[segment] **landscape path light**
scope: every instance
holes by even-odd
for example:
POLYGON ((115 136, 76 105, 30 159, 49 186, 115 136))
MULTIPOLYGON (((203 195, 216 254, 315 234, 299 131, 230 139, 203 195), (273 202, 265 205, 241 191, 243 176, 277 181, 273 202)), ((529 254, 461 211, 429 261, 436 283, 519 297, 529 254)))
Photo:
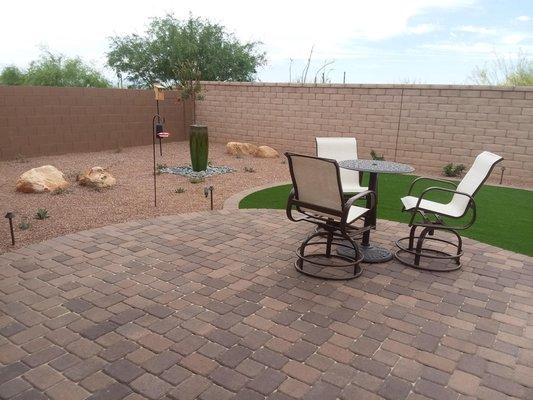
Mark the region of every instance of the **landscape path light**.
POLYGON ((9 221, 10 231, 12 245, 15 245, 15 239, 13 225, 13 219, 15 216, 16 215, 12 212, 8 212, 7 214, 6 212, 5 219, 6 217, 9 221))

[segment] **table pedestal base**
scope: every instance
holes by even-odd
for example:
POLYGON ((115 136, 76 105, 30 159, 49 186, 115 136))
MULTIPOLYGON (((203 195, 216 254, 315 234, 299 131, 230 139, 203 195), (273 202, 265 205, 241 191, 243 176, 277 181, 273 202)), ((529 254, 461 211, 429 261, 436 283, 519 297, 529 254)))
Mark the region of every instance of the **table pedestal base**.
MULTIPOLYGON (((364 246, 359 244, 359 248, 363 256, 363 262, 368 263, 382 263, 390 261, 393 257, 392 253, 388 250, 382 247, 372 245, 364 246)), ((350 256, 354 256, 352 251, 346 248, 340 248, 336 251, 339 255, 350 256)))

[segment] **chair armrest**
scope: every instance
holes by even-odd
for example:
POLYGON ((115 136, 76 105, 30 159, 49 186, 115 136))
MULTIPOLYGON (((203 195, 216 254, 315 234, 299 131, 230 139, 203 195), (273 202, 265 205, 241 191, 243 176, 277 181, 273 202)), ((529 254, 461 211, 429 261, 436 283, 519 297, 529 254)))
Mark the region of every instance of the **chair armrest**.
POLYGON ((371 209, 375 207, 376 199, 376 197, 374 192, 375 191, 367 190, 356 194, 356 195, 349 198, 344 204, 343 209, 343 213, 345 212, 359 199, 369 196, 371 197, 371 209))
MULTIPOLYGON (((461 228, 457 229, 466 229, 472 225, 475 221, 476 217, 476 205, 473 196, 466 193, 451 189, 447 188, 437 187, 429 187, 422 192, 413 210, 412 216, 409 224, 411 225, 417 213, 417 212, 421 212, 420 205, 421 201, 423 200, 425 195, 430 192, 438 191, 450 193, 459 195, 464 196, 469 198, 469 201, 473 210, 472 220, 467 224, 461 228)), ((464 213, 460 218, 465 215, 468 210, 468 206, 464 213)))
POLYGON ((407 196, 411 195, 412 190, 416 183, 422 181, 430 181, 444 183, 450 185, 455 188, 457 187, 457 183, 447 180, 440 179, 428 177, 419 177, 412 181, 408 191, 407 196))
POLYGON ((376 204, 376 197, 374 191, 368 190, 367 191, 361 192, 354 196, 349 198, 343 205, 343 214, 341 220, 341 224, 343 227, 345 226, 350 209, 357 200, 365 197, 370 196, 371 200, 371 205, 370 209, 374 208, 376 204))

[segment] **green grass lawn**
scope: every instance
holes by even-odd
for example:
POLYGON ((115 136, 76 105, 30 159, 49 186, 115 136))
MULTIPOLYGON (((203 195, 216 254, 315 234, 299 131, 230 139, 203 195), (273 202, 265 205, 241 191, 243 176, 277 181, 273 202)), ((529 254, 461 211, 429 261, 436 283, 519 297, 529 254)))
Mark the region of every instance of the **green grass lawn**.
MULTIPOLYGON (((463 232, 462 235, 493 245, 516 252, 533 256, 533 191, 484 185, 475 198, 477 209, 477 220, 473 227, 463 232)), ((409 214, 401 212, 401 203, 400 198, 406 195, 409 185, 415 177, 404 175, 393 175, 381 174, 379 178, 378 194, 379 192, 378 218, 403 222, 408 222, 409 214)), ((292 185, 282 185, 253 193, 244 198, 239 204, 239 208, 261 208, 284 209, 292 185)), ((444 185, 437 183, 426 182, 418 184, 415 188, 414 195, 420 194, 423 189, 432 186, 444 185)), ((450 198, 447 194, 440 193, 428 198, 432 200, 445 201, 450 198)))

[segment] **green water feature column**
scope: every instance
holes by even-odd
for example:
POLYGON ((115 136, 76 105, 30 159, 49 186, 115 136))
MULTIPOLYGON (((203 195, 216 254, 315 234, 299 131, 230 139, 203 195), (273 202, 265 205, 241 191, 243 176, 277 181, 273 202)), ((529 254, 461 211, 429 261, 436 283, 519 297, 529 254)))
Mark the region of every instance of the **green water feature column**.
POLYGON ((192 169, 195 171, 203 171, 207 169, 208 161, 208 130, 207 126, 201 125, 191 125, 190 128, 189 143, 190 141, 190 152, 192 169))

